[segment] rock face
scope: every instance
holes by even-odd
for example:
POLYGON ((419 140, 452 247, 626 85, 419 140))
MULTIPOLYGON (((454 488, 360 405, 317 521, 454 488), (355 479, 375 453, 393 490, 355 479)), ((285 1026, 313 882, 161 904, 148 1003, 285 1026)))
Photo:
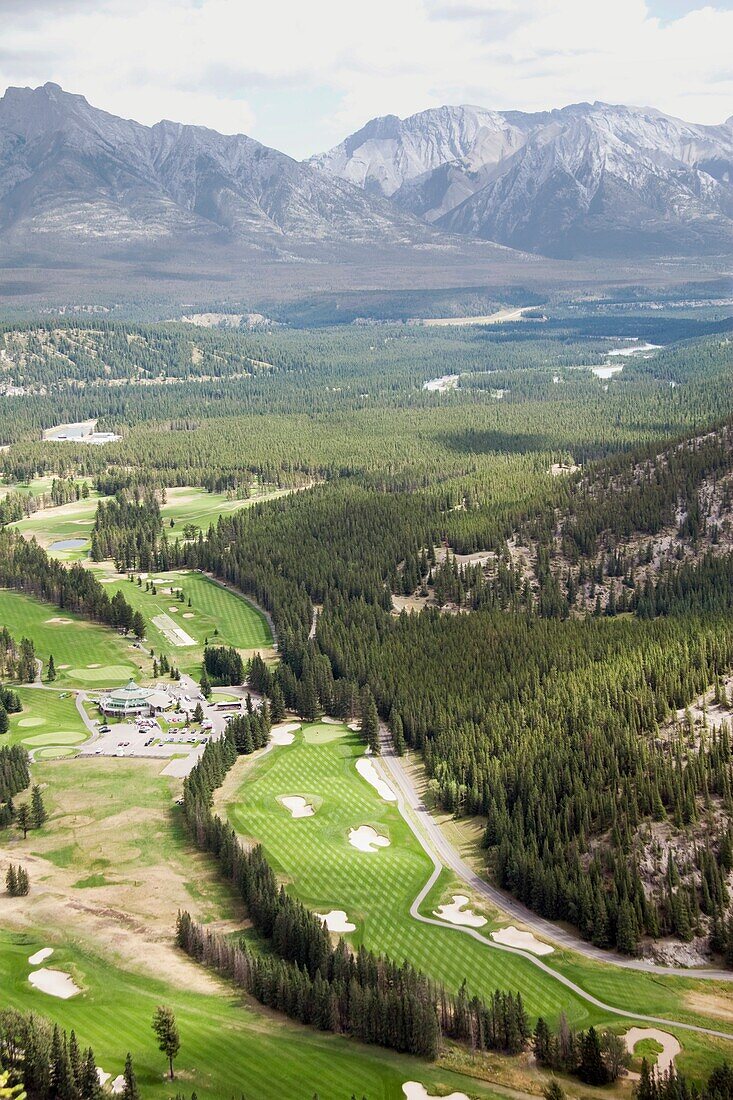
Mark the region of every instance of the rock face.
POLYGON ((206 128, 163 121, 150 128, 94 109, 83 96, 65 93, 57 84, 47 84, 39 88, 9 88, 0 101, 0 234, 14 238, 59 236, 78 240, 135 242, 187 238, 240 238, 265 247, 283 247, 283 241, 355 242, 362 241, 393 242, 430 239, 436 235, 380 198, 241 135, 225 136, 206 128))
POLYGON ((367 192, 387 196, 400 210, 417 216, 443 230, 491 240, 520 249, 556 256, 725 252, 733 243, 733 122, 712 126, 691 125, 652 109, 594 103, 534 114, 490 111, 475 107, 441 107, 400 120, 393 116, 374 120, 329 152, 311 160, 321 172, 358 184, 367 192))

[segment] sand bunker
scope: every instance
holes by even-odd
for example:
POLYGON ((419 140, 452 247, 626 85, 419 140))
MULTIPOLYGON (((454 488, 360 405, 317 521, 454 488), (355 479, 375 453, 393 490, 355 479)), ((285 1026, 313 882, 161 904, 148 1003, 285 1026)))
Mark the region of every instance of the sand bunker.
POLYGON ((179 609, 175 606, 169 606, 168 611, 172 614, 178 614, 179 609))
POLYGON ((632 1027, 623 1037, 628 1051, 632 1054, 637 1043, 647 1039, 655 1041, 662 1047, 662 1051, 657 1055, 656 1071, 661 1074, 666 1072, 672 1067, 675 1058, 681 1051, 681 1046, 678 1040, 673 1035, 654 1028, 646 1028, 632 1027))
POLYGON ((124 1092, 126 1084, 124 1075, 120 1074, 112 1081, 111 1090, 113 1094, 118 1095, 124 1092))
POLYGON ((61 999, 68 999, 81 992, 70 976, 64 972, 46 968, 42 968, 29 974, 29 982, 40 991, 61 999))
POLYGON ((111 1079, 111 1074, 106 1072, 100 1067, 96 1067, 97 1077, 98 1077, 99 1085, 103 1088, 106 1083, 111 1079))
POLYGON ((59 617, 55 617, 45 620, 46 624, 56 624, 71 625, 73 622, 73 620, 67 618, 59 617))
POLYGON ((46 947, 46 948, 41 949, 28 958, 28 963, 33 966, 38 966, 53 954, 54 949, 46 947))
POLYGON ((313 816, 315 812, 313 805, 308 802, 305 798, 298 796, 284 796, 277 799, 285 808, 289 810, 294 819, 304 818, 313 816))
POLYGON ((60 670, 66 670, 72 667, 68 664, 61 664, 56 667, 60 670))
POLYGON ((364 825, 358 828, 353 828, 349 830, 348 838, 351 845, 359 850, 363 852, 374 853, 380 848, 390 846, 390 840, 386 837, 379 834, 372 827, 364 825))
POLYGON ((520 931, 515 926, 510 926, 491 933, 491 938, 497 943, 527 951, 537 955, 547 955, 554 951, 553 947, 540 941, 530 932, 520 931))
POLYGON ((407 1100, 469 1100, 468 1096, 464 1093, 455 1092, 446 1097, 440 1098, 433 1094, 428 1093, 426 1089, 421 1083, 410 1081, 404 1083, 402 1087, 403 1092, 407 1100))
POLYGON ((186 619, 191 619, 195 617, 194 613, 192 612, 184 612, 182 617, 186 619))
POLYGON ((434 911, 434 915, 452 924, 461 926, 478 928, 486 924, 486 919, 470 909, 465 908, 468 903, 468 897, 463 895, 453 895, 452 903, 441 905, 434 911))
POLYGON ((380 776, 372 760, 361 757, 356 761, 356 768, 360 775, 370 784, 374 787, 382 798, 387 801, 396 801, 397 797, 391 788, 380 776))
POLYGON ((341 725, 342 723, 341 719, 336 718, 329 716, 323 716, 321 720, 324 723, 328 724, 341 725))
POLYGON ((91 663, 86 666, 87 668, 91 669, 102 668, 101 664, 97 663, 91 663))
POLYGON ((270 739, 273 744, 279 746, 288 746, 292 744, 294 740, 294 733, 301 728, 299 723, 285 723, 272 727, 270 735, 270 739))
POLYGON ((326 914, 315 913, 320 918, 330 932, 339 933, 343 933, 355 931, 356 927, 354 924, 348 921, 345 911, 341 910, 332 910, 326 914))

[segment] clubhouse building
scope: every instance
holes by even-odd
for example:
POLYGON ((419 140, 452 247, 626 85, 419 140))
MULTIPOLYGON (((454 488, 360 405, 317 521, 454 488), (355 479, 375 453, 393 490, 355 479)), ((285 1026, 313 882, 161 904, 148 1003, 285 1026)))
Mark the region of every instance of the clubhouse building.
POLYGON ((100 698, 99 708, 105 715, 120 717, 139 715, 154 715, 169 710, 174 706, 176 701, 174 697, 165 687, 145 688, 131 680, 126 686, 110 691, 100 698))

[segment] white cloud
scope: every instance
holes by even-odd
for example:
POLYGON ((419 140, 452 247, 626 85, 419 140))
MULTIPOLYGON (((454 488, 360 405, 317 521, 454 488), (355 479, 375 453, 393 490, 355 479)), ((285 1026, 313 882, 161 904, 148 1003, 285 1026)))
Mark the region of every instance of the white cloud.
MULTIPOLYGON (((445 102, 476 102, 492 108, 544 109, 583 99, 649 104, 692 121, 719 122, 733 113, 732 12, 707 6, 665 23, 650 15, 645 0, 615 0, 614 5, 586 0, 376 0, 358 7, 335 0, 269 0, 264 4, 227 0, 107 0, 94 5, 36 0, 20 8, 16 0, 0 0, 4 26, 0 51, 0 84, 39 84, 52 79, 110 111, 148 123, 167 117, 268 139, 261 106, 270 89, 292 89, 293 96, 314 96, 314 116, 308 126, 300 109, 288 143, 287 119, 280 119, 277 133, 286 135, 286 150, 300 156, 338 139, 376 114, 405 114, 445 102), (331 92, 332 108, 324 110, 323 88, 331 92)), ((287 113, 287 96, 278 97, 287 113)))

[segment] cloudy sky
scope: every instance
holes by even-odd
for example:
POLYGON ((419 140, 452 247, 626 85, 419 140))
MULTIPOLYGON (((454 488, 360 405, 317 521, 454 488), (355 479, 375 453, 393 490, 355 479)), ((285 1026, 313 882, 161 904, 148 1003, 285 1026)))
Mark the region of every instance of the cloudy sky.
POLYGON ((279 0, 14 0, 0 0, 0 87, 55 82, 111 112, 150 124, 162 118, 207 125, 228 133, 245 132, 298 158, 329 147, 373 116, 392 113, 402 116, 443 103, 472 103, 499 109, 546 109, 585 99, 652 105, 693 122, 718 123, 733 115, 733 0, 574 0, 279 0))

